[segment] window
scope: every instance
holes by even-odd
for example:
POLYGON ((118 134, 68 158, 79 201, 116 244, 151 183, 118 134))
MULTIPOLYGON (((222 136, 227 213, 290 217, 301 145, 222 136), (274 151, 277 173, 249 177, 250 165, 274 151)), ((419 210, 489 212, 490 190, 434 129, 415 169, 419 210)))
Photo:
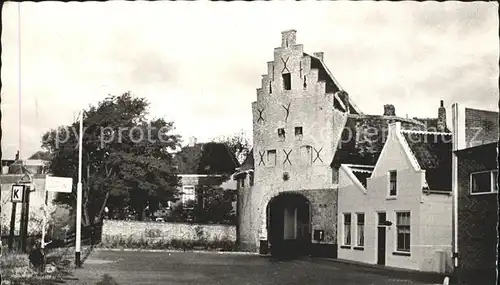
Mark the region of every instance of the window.
POLYGON ((195 187, 193 186, 183 186, 182 195, 182 203, 186 203, 189 201, 194 201, 195 199, 195 187))
POLYGON ((398 212, 397 215, 397 251, 409 252, 410 250, 410 212, 398 212))
POLYGON ((279 128, 278 131, 278 137, 281 139, 279 140, 284 140, 285 138, 285 129, 283 128, 279 128))
POLYGON ((241 187, 244 188, 245 187, 245 183, 246 177, 245 177, 241 179, 241 187))
POLYGON ((338 184, 339 182, 339 168, 333 167, 332 168, 332 184, 338 184))
POLYGON ((302 136, 303 134, 303 132, 302 127, 295 127, 295 136, 302 136))
POLYGON ((291 74, 289 73, 284 73, 283 75, 282 73, 283 82, 283 86, 284 90, 291 90, 291 74))
POLYGON ((267 155, 267 161, 269 166, 275 166, 276 164, 276 150, 268 150, 267 155))
POLYGON ((344 245, 351 245, 351 214, 349 213, 345 213, 344 216, 344 245))
POLYGON ((250 172, 249 177, 250 175, 249 180, 249 185, 252 186, 254 185, 254 173, 252 172, 250 172))
POLYGON ((396 171, 390 171, 389 173, 390 179, 389 184, 390 182, 389 189, 389 196, 396 196, 397 192, 397 175, 396 171))
POLYGON ((365 217, 364 213, 358 213, 357 216, 357 246, 364 246, 364 227, 365 217))
POLYGON ((312 163, 312 158, 313 156, 312 151, 312 147, 310 146, 301 146, 300 152, 301 158, 302 163, 307 165, 311 165, 312 163))
POLYGON ((474 173, 470 174, 470 188, 471 194, 498 193, 498 183, 497 185, 498 177, 498 170, 489 171, 474 173))

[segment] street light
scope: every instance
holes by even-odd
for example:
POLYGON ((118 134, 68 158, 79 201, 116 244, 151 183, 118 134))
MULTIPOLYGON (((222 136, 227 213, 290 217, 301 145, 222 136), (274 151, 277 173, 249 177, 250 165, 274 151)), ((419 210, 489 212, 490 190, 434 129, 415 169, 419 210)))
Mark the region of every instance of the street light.
POLYGON ((77 202, 76 225, 76 230, 75 253, 75 265, 77 268, 81 267, 81 226, 82 204, 82 184, 81 180, 82 172, 82 153, 83 131, 83 111, 81 109, 79 119, 80 122, 79 127, 79 159, 78 172, 77 195, 77 202))

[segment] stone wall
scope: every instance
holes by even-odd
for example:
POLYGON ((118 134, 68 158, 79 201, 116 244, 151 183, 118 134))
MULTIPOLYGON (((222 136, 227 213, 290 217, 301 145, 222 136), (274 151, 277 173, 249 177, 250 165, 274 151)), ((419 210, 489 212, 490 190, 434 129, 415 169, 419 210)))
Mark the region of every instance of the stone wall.
POLYGON ((175 223, 153 222, 128 221, 110 220, 104 220, 103 224, 102 233, 103 240, 107 237, 115 237, 120 236, 125 239, 130 238, 134 240, 138 240, 142 238, 162 238, 166 241, 170 241, 175 239, 180 240, 197 240, 199 232, 203 232, 203 237, 210 241, 225 240, 236 241, 236 227, 228 225, 205 225, 193 224, 175 223))

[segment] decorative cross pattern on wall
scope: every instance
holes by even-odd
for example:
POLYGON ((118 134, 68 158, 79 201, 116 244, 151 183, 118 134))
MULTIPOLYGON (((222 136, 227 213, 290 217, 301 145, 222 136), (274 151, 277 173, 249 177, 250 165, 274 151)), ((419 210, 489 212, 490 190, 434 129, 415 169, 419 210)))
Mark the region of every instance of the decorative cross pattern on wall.
POLYGON ((261 151, 259 151, 260 159, 259 166, 262 164, 265 166, 264 158, 265 152, 261 151))
POLYGON ((258 113, 259 111, 259 116, 257 122, 264 121, 263 114, 264 108, 260 109, 257 109, 258 113))
POLYGON ((320 156, 320 152, 321 152, 323 148, 321 148, 318 150, 315 149, 317 148, 313 148, 316 154, 316 156, 314 160, 313 159, 313 164, 318 158, 322 163, 323 161, 320 156))
POLYGON ((281 59, 284 64, 284 69, 283 67, 282 73, 285 73, 285 69, 289 74, 290 72, 290 71, 287 66, 287 63, 289 59, 289 57, 287 57, 285 61, 282 57, 281 59))
POLYGON ((289 156, 292 151, 293 150, 289 150, 289 152, 288 152, 285 150, 282 151, 285 153, 285 159, 283 163, 284 164, 286 164, 287 161, 291 166, 291 162, 289 156))
POLYGON ((285 118, 285 122, 286 122, 289 116, 290 112, 290 107, 291 103, 287 103, 289 104, 287 106, 283 105, 281 106, 285 109, 286 113, 285 118))

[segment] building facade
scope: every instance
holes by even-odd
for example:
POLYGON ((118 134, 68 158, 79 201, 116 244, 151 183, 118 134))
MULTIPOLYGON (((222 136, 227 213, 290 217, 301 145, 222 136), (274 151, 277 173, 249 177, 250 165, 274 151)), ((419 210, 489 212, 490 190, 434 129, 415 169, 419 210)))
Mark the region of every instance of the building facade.
POLYGON ((423 271, 443 273, 450 273, 452 269, 451 256, 452 232, 451 160, 451 133, 419 131, 402 129, 400 122, 390 124, 387 139, 375 165, 341 164, 339 174, 338 222, 339 226, 338 242, 339 246, 338 258, 371 264, 423 271))
POLYGON ((497 162, 498 150, 498 140, 499 116, 498 112, 465 108, 455 103, 453 107, 453 120, 456 131, 456 138, 454 142, 454 161, 456 172, 454 180, 454 189, 458 195, 456 208, 457 224, 455 248, 458 258, 458 270, 459 284, 494 284, 497 278, 497 244, 498 236, 497 232, 498 218, 498 166, 497 162))
POLYGON ((253 150, 235 177, 240 183, 238 206, 239 225, 238 234, 241 250, 265 252, 270 246, 271 252, 305 250, 309 253, 337 257, 338 165, 338 161, 347 163, 352 157, 373 161, 380 153, 387 131, 387 123, 397 121, 406 126, 422 130, 427 126, 422 120, 397 117, 393 105, 384 106, 384 115, 369 115, 363 114, 329 71, 323 60, 323 52, 309 54, 304 52, 303 45, 296 43, 296 30, 282 32, 281 46, 274 49, 274 60, 267 63, 267 73, 262 76, 261 87, 257 89, 257 101, 252 103, 253 119, 253 150), (366 136, 372 126, 376 127, 381 135, 372 143, 361 142, 360 137, 366 136))

